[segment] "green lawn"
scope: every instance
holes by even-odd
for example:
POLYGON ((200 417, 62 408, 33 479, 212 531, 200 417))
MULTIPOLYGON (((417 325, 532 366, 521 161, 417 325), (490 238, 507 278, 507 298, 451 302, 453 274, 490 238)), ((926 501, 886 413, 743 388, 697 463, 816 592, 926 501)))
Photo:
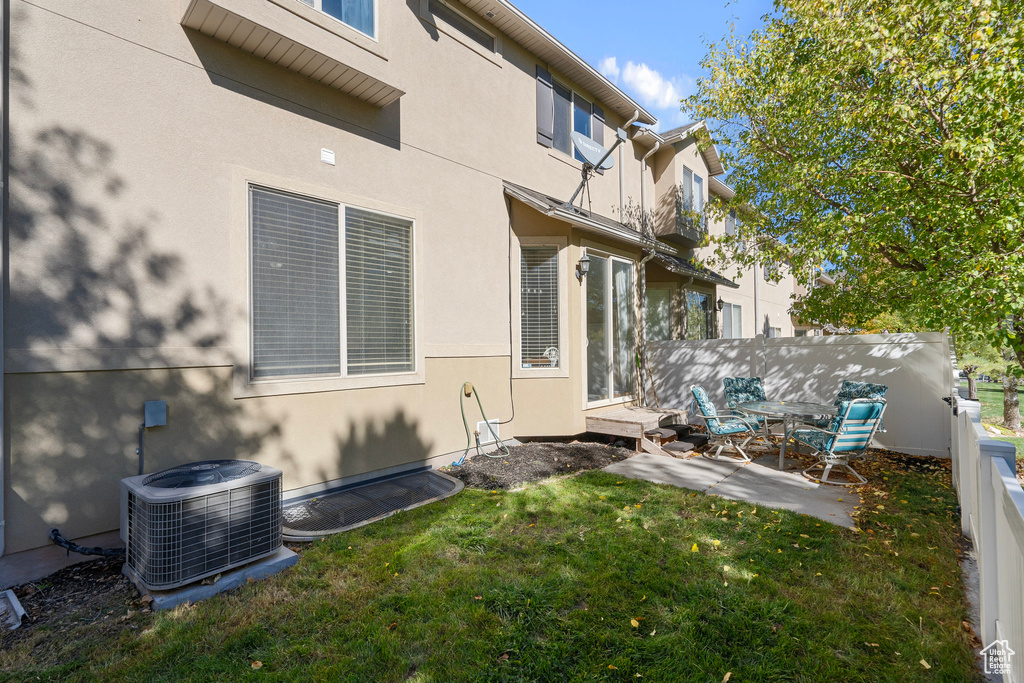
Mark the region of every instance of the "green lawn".
MULTIPOLYGON (((455 497, 306 547, 293 570, 199 604, 157 614, 133 614, 127 623, 138 628, 111 636, 86 623, 56 636, 41 625, 30 640, 0 652, 0 680, 135 680, 544 681, 580 680, 720 682, 731 671, 731 681, 964 681, 976 678, 963 590, 959 580, 957 504, 946 466, 933 459, 909 472, 884 459, 863 469, 878 487, 866 487, 859 531, 844 530, 816 519, 597 472, 545 481, 514 492, 465 491, 455 497)), ((836 486, 837 498, 855 494, 836 486)))
MULTIPOLYGON (((977 382, 978 399, 981 404, 981 414, 983 423, 993 424, 999 426, 1003 425, 1003 389, 1001 383, 995 383, 977 382)), ((1018 459, 1024 458, 1024 437, 1003 436, 994 438, 1015 444, 1018 459)), ((966 381, 962 381, 963 386, 967 385, 966 381)))

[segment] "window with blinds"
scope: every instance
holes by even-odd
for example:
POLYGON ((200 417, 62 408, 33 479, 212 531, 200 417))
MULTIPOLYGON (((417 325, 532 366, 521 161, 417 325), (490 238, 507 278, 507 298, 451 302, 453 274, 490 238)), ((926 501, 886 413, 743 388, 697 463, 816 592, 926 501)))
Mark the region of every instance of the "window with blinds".
POLYGON ((558 248, 554 246, 522 246, 521 251, 520 282, 521 292, 521 363, 523 368, 560 368, 558 286, 558 248))
POLYGON ((338 209, 335 205, 259 188, 251 188, 252 248, 252 273, 253 377, 336 375, 340 372, 338 209))
POLYGON ((412 222, 371 212, 250 185, 250 208, 252 239, 251 287, 252 305, 252 379, 342 376, 407 372, 415 370, 413 305, 412 222))
POLYGON ((412 222, 407 220, 383 215, 351 207, 345 207, 345 257, 347 352, 347 370, 350 375, 400 372, 413 370, 412 245, 412 222))

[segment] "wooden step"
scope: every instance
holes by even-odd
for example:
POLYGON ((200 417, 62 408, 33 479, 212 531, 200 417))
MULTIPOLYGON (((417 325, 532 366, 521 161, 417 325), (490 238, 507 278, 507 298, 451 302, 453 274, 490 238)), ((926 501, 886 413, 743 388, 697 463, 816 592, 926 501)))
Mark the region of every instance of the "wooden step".
POLYGON ((666 450, 675 451, 689 451, 694 450, 706 444, 708 440, 705 435, 697 434, 693 434, 663 446, 666 450))

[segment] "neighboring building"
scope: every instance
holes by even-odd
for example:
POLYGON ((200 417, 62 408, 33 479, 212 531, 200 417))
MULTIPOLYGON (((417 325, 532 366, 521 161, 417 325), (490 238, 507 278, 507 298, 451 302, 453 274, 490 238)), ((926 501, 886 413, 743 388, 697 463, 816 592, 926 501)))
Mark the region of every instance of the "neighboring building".
POLYGON ((654 335, 714 336, 717 296, 731 293, 729 280, 690 263, 703 226, 679 220, 678 203, 699 209, 721 167, 713 150, 698 155, 689 130, 651 134, 654 117, 505 0, 414 0, 408 3, 304 0, 13 1, 10 13, 6 103, 4 233, 8 266, 3 316, 5 461, 0 554, 45 545, 53 525, 73 539, 118 528, 118 481, 137 472, 137 435, 144 400, 167 400, 167 425, 145 433, 146 471, 214 458, 248 458, 281 468, 289 495, 455 459, 466 444, 458 397, 463 383, 472 381, 503 438, 583 433, 587 415, 634 400, 638 390, 634 363, 642 284, 668 316, 651 322, 654 335), (582 166, 569 140, 573 130, 611 147, 618 127, 629 132, 610 169, 589 182, 588 211, 563 206, 579 183, 582 166), (663 241, 616 220, 638 201, 663 241))

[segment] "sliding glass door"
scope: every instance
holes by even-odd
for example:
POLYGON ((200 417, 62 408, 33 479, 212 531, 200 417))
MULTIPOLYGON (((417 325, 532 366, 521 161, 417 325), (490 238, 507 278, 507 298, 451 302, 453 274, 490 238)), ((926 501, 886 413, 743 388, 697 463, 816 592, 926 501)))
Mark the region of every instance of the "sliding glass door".
POLYGON ((590 269, 586 279, 587 381, 588 404, 632 395, 634 380, 634 287, 632 262, 614 257, 590 254, 590 269))

